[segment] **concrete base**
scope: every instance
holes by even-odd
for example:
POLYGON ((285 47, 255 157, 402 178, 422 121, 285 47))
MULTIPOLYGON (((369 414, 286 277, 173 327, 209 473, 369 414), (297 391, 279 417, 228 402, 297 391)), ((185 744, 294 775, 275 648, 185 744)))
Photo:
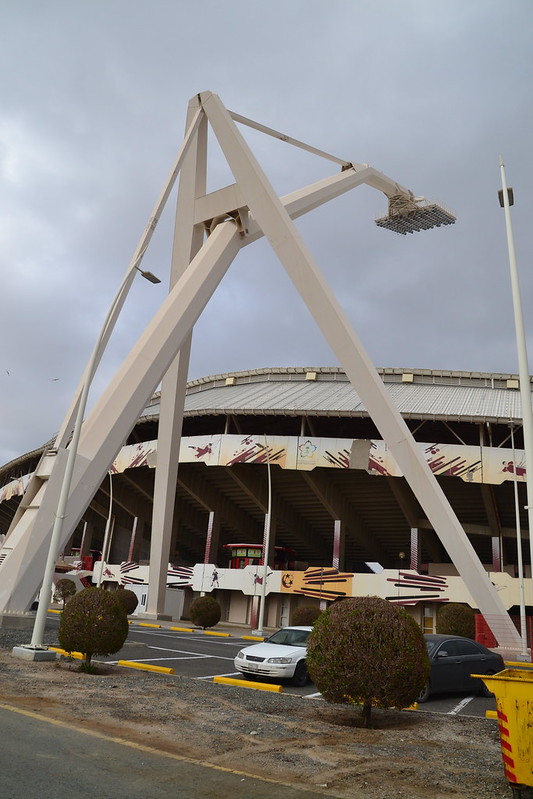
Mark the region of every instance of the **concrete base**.
POLYGON ((167 621, 171 621, 174 619, 171 615, 159 613, 137 613, 133 618, 144 620, 156 621, 160 620, 167 621))
POLYGON ((0 615, 0 628, 21 629, 32 629, 35 622, 35 612, 30 612, 26 613, 11 614, 7 613, 0 615))
POLYGON ((57 654, 55 651, 44 648, 33 647, 29 645, 23 645, 15 646, 12 650, 13 656, 26 660, 37 661, 51 661, 57 659, 57 654))

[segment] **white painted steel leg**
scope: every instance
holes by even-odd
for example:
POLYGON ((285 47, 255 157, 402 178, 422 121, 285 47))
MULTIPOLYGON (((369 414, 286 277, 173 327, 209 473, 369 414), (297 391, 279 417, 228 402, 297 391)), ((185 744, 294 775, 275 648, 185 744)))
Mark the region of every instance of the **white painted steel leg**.
POLYGON ((389 397, 384 385, 340 306, 327 285, 299 233, 234 123, 217 95, 202 95, 203 105, 211 125, 255 219, 262 229, 357 391, 425 512, 501 646, 520 646, 520 638, 479 559, 433 474, 421 454, 407 426, 389 397))
MULTIPOLYGON (((149 585, 145 616, 157 618, 165 614, 165 591, 175 508, 175 499, 181 437, 192 333, 184 341, 176 358, 163 378, 161 389, 156 468, 153 503, 149 574, 149 585)), ((170 284, 170 289, 174 286, 202 246, 204 235, 203 225, 194 225, 195 198, 205 194, 207 165, 207 121, 203 115, 202 123, 182 165, 177 202, 170 284)), ((188 129, 200 111, 198 98, 194 97, 189 105, 187 123, 188 129)))

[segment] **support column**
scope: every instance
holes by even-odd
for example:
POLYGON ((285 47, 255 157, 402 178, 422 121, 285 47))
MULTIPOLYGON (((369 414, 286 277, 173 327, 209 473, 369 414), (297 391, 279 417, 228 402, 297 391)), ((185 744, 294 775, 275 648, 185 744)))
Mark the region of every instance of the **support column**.
POLYGON ((86 520, 83 524, 82 536, 80 544, 80 559, 87 555, 89 550, 92 537, 92 528, 86 520))
POLYGON ((334 519, 334 530, 333 551, 332 566, 339 570, 344 569, 345 532, 340 519, 334 519))
POLYGON ((492 563, 492 567, 491 571, 496 572, 502 572, 502 545, 501 538, 498 536, 493 536, 491 539, 492 563))
POLYGON ((131 532, 127 558, 128 561, 133 561, 134 559, 135 544, 138 524, 138 518, 137 516, 133 518, 133 523, 131 532))
POLYGON ((217 565, 220 530, 220 516, 213 511, 209 512, 205 549, 204 552, 204 564, 213 563, 217 565))
POLYGON ((411 527, 410 550, 410 570, 418 572, 420 571, 420 530, 416 527, 411 527))

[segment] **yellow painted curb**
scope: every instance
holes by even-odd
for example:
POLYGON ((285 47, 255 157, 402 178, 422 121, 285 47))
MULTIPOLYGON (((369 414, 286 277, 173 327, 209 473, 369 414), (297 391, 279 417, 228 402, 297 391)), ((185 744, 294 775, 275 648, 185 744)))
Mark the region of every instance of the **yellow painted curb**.
POLYGON ((486 711, 485 712, 485 717, 488 719, 496 719, 498 718, 497 713, 497 711, 492 710, 488 710, 486 711))
POLYGON ((203 633, 207 635, 217 636, 224 637, 231 637, 230 633, 228 633, 213 631, 204 630, 203 633))
POLYGON ((173 631, 188 632, 192 632, 194 631, 190 628, 172 627, 168 628, 173 631))
POLYGON ((244 640, 249 640, 261 642, 265 640, 265 638, 263 637, 253 636, 243 635, 242 638, 244 640))
POLYGON ((233 685, 249 688, 274 692, 283 692, 283 685, 269 684, 225 677, 213 677, 213 683, 233 685))
POLYGON ((155 672, 170 674, 175 674, 174 669, 170 668, 157 666, 149 664, 122 660, 117 661, 117 666, 120 666, 155 672))
POLYGON ((161 628, 161 625, 159 624, 145 623, 139 622, 139 626, 155 628, 161 628))
POLYGON ((533 669, 533 662, 523 661, 516 662, 512 661, 505 661, 505 666, 512 668, 518 668, 533 669))
POLYGON ((58 653, 66 657, 69 657, 75 659, 85 659, 85 654, 78 652, 68 652, 62 649, 54 647, 48 647, 49 649, 58 653))
POLYGON ((59 609, 55 609, 49 608, 48 611, 50 613, 54 613, 61 614, 62 612, 63 611, 59 609))

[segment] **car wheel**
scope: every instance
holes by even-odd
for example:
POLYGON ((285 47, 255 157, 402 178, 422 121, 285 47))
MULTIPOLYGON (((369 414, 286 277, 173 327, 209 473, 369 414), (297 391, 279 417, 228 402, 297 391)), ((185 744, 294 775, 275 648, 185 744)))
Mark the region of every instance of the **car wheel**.
POLYGON ((418 703, 422 703, 427 702, 429 698, 431 693, 431 690, 429 681, 428 681, 420 693, 417 699, 418 703))
POLYGON ((309 679, 305 661, 300 661, 297 665, 295 669, 294 675, 291 681, 294 686, 302 687, 306 685, 309 679))

